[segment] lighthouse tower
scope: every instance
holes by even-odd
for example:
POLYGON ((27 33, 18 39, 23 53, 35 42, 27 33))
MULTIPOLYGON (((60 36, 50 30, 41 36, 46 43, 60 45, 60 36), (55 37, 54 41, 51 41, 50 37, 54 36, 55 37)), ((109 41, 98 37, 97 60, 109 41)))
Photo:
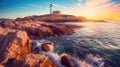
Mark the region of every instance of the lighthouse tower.
POLYGON ((50 14, 53 14, 53 4, 50 4, 50 14))

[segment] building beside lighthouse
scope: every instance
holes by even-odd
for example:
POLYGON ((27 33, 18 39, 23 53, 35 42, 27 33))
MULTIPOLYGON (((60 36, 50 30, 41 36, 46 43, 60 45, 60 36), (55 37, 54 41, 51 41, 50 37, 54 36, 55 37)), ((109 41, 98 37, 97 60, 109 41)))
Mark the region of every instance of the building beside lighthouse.
POLYGON ((61 11, 57 10, 58 11, 53 11, 53 14, 58 15, 62 14, 61 13, 61 11))
POLYGON ((59 15, 63 13, 59 10, 55 10, 55 12, 53 9, 54 5, 52 4, 50 4, 50 14, 59 15))

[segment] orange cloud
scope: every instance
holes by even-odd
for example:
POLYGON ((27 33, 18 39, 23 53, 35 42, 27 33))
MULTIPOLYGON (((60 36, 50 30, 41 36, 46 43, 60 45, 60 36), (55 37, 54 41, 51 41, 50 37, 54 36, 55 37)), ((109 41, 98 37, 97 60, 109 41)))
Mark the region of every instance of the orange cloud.
POLYGON ((115 3, 110 1, 112 0, 87 0, 86 3, 86 5, 81 5, 81 1, 80 3, 79 1, 75 7, 73 7, 73 10, 71 9, 72 12, 70 13, 77 15, 84 16, 91 19, 111 19, 120 20, 120 3, 115 3))

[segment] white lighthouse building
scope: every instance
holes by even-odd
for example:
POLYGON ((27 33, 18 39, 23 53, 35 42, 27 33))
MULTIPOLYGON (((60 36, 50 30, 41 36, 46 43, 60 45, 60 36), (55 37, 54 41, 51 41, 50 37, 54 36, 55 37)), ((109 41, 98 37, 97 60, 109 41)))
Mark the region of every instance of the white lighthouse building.
POLYGON ((50 4, 50 14, 53 14, 53 4, 50 4))
POLYGON ((53 8, 54 5, 52 4, 50 4, 50 14, 53 15, 53 14, 56 15, 61 15, 62 14, 61 11, 57 10, 54 11, 53 8))

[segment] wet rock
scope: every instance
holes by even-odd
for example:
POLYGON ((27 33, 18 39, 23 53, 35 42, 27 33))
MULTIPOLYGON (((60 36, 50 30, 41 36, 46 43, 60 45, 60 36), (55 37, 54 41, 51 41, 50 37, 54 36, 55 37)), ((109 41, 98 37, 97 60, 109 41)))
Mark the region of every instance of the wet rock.
POLYGON ((62 65, 64 65, 66 67, 72 67, 72 61, 71 61, 69 56, 67 55, 62 55, 61 60, 62 65))
POLYGON ((35 47, 33 51, 33 53, 39 53, 40 49, 39 47, 35 47))
POLYGON ((53 49, 53 43, 51 42, 49 43, 45 43, 41 45, 41 49, 44 51, 49 52, 47 51, 52 51, 53 49))
POLYGON ((43 52, 53 51, 53 47, 54 49, 53 44, 54 46, 53 42, 46 40, 43 39, 39 40, 31 40, 32 46, 32 52, 35 53, 43 53, 41 52, 45 53, 43 52))
POLYGON ((56 64, 55 64, 48 59, 49 58, 43 55, 35 54, 30 53, 32 54, 28 54, 25 59, 22 67, 56 67, 56 64))

